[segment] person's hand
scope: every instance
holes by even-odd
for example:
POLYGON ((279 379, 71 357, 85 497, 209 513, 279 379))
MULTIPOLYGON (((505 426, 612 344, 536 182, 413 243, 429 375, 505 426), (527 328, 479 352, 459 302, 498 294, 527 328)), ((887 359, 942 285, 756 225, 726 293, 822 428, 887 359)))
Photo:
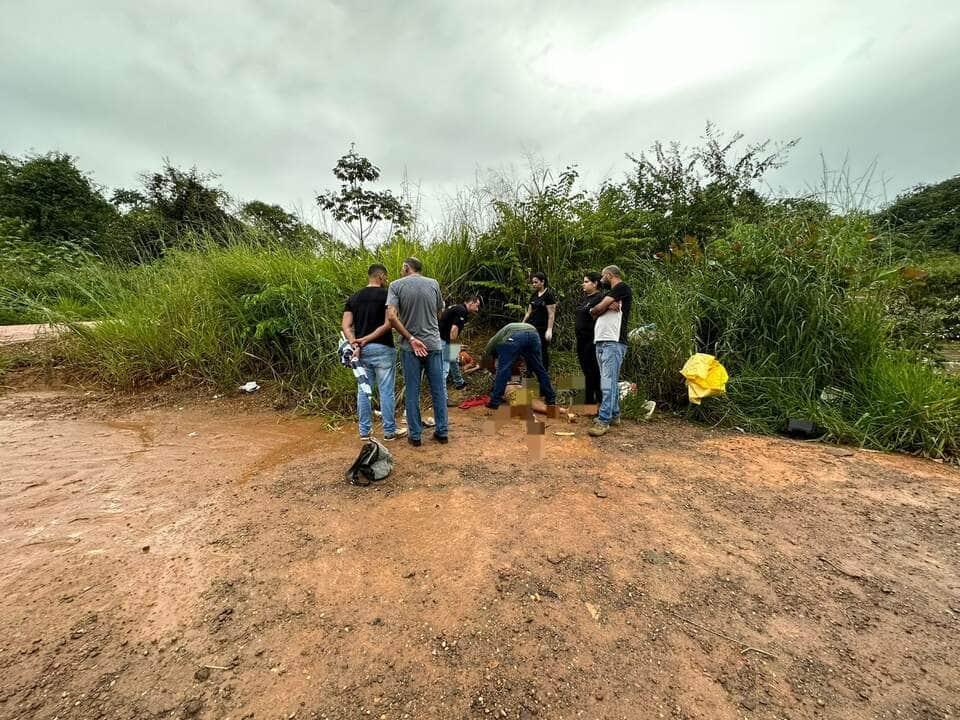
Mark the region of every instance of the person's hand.
POLYGON ((621 310, 621 305, 619 301, 613 301, 608 307, 608 311, 612 311, 617 312, 621 310))
POLYGON ((545 333, 545 339, 548 343, 552 341, 553 334, 552 327, 551 329, 547 329, 545 333))
POLYGON ((365 338, 359 338, 356 340, 356 344, 361 348, 365 347, 366 344, 368 344, 368 340, 365 338))
POLYGON ((428 349, 424 343, 418 339, 414 337, 412 337, 409 342, 412 350, 416 356, 421 357, 426 357, 429 353, 428 349))
POLYGON ((356 341, 352 343, 353 351, 353 360, 359 359, 361 352, 361 347, 360 343, 356 341))

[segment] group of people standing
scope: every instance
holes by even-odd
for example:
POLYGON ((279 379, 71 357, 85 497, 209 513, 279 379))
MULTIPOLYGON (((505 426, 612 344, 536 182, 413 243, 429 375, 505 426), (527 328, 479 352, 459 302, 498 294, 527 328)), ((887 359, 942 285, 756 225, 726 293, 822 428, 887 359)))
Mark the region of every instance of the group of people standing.
MULTIPOLYGON (((593 436, 605 435, 611 425, 620 425, 619 375, 627 347, 629 322, 633 301, 632 289, 622 278, 620 267, 609 265, 600 272, 588 272, 583 279, 584 299, 577 308, 575 319, 576 350, 584 381, 584 405, 599 405, 596 420, 588 432, 593 436)), ((529 373, 537 377, 541 392, 548 406, 554 403, 556 395, 548 375, 550 361, 549 352, 556 315, 556 299, 542 272, 532 275, 533 294, 523 321, 506 325, 487 344, 481 364, 492 370, 496 360, 496 376, 488 407, 497 408, 502 401, 515 359, 522 355, 529 373)))
MULTIPOLYGON (((422 263, 413 256, 403 261, 401 277, 388 284, 387 267, 377 263, 368 268, 368 284, 346 300, 341 327, 358 363, 363 366, 371 386, 377 386, 386 442, 406 435, 410 445, 420 446, 424 425, 419 406, 422 381, 426 378, 434 411, 434 441, 448 443, 447 376, 459 390, 466 386, 459 367, 459 338, 465 324, 481 305, 478 295, 467 296, 462 303, 446 309, 438 281, 422 275, 422 263), (405 380, 404 403, 408 429, 397 427, 395 413, 395 382, 398 353, 405 380), (399 334, 399 352, 394 344, 393 331, 399 334)), ((578 356, 585 380, 587 404, 599 403, 597 419, 588 432, 596 437, 620 422, 618 383, 620 367, 626 352, 628 323, 632 305, 632 289, 623 281, 620 269, 612 265, 583 277, 584 302, 578 307, 575 324, 578 356)), ((495 410, 501 404, 516 361, 522 356, 529 373, 536 376, 547 405, 556 404, 556 394, 548 374, 557 302, 544 273, 534 273, 531 278, 533 293, 522 322, 505 325, 487 344, 480 365, 496 375, 487 407, 495 410)), ((358 387, 359 430, 362 440, 372 437, 374 414, 369 393, 358 387)))

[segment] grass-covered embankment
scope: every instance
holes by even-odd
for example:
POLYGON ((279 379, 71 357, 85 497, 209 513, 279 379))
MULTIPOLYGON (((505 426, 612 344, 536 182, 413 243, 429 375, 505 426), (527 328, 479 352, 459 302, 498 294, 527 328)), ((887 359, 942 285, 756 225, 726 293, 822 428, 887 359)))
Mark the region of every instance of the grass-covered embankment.
MULTIPOLYGON (((658 260, 616 256, 638 296, 633 323, 656 323, 655 337, 632 348, 624 374, 665 407, 687 408, 679 369, 690 354, 700 349, 717 355, 732 374, 727 395, 690 410, 692 417, 774 433, 782 430, 788 417, 812 418, 830 437, 870 447, 922 452, 937 458, 960 455, 960 385, 894 344, 887 308, 902 291, 900 275, 885 268, 869 225, 861 217, 811 219, 799 213, 776 213, 756 223, 737 223, 702 249, 695 245, 658 260)), ((405 255, 421 255, 426 270, 454 295, 468 288, 486 289, 495 300, 472 328, 493 327, 517 312, 528 290, 506 287, 502 261, 529 251, 520 238, 488 232, 471 236, 465 232, 425 247, 397 239, 372 253, 329 252, 322 255, 237 243, 169 253, 158 262, 131 270, 120 279, 99 280, 101 323, 62 340, 58 355, 70 366, 125 388, 182 376, 227 387, 252 377, 279 382, 307 408, 348 409, 356 391, 351 375, 337 364, 335 350, 344 297, 364 283, 367 264, 382 260, 395 278, 405 255)), ((552 284, 561 291, 558 350, 564 351, 582 269, 555 266, 552 284)), ((570 257, 583 250, 582 241, 571 238, 570 257)))

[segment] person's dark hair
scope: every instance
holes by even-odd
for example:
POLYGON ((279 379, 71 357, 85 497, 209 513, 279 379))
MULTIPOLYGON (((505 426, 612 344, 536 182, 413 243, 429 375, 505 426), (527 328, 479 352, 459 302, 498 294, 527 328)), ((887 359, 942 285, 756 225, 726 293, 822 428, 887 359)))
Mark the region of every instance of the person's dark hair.
POLYGON ((545 286, 547 285, 547 277, 545 273, 539 271, 531 274, 531 279, 538 279, 542 281, 545 286))
POLYGON ((368 277, 373 277, 379 274, 387 275, 387 268, 382 264, 376 263, 369 266, 368 271, 368 277))
POLYGON ((481 300, 480 296, 476 294, 472 294, 464 297, 462 301, 464 305, 475 301, 479 303, 481 300))
POLYGON ((599 286, 603 275, 599 272, 593 271, 584 273, 584 277, 595 284, 599 286))
POLYGON ((418 258, 414 257, 409 257, 403 261, 412 271, 418 273, 422 271, 422 262, 418 258))

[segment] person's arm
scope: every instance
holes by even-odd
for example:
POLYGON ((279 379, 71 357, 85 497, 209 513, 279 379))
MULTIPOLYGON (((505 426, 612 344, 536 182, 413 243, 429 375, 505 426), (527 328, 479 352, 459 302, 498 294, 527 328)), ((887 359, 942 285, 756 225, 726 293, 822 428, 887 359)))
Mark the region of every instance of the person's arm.
POLYGON ((354 358, 360 357, 361 345, 354 336, 353 327, 353 313, 349 310, 345 310, 342 317, 341 327, 344 335, 353 348, 353 354, 354 358))
POLYGON ((616 310, 620 308, 618 303, 616 308, 612 307, 615 303, 615 299, 608 295, 607 295, 590 310, 591 317, 598 318, 609 310, 616 310))
POLYGON ((505 334, 505 328, 501 328, 495 335, 491 337, 485 347, 479 362, 480 367, 494 373, 496 361, 496 347, 501 341, 505 334))
POLYGON ((531 315, 533 310, 532 305, 533 304, 528 304, 528 306, 526 312, 521 321, 522 322, 527 322, 528 319, 531 315))
POLYGON ((341 326, 345 337, 352 344, 356 344, 356 339, 353 330, 353 315, 351 311, 345 310, 343 313, 341 326))
POLYGON ((396 305, 387 305, 387 317, 390 324, 400 335, 408 341, 415 355, 422 357, 428 356, 428 351, 424 343, 412 335, 403 325, 398 316, 396 305))
POLYGON ((548 317, 548 322, 545 337, 548 342, 552 340, 553 329, 556 311, 556 304, 553 304, 546 306, 548 317))
POLYGON ((357 339, 357 341, 360 345, 362 347, 385 334, 386 333, 391 331, 391 323, 388 317, 385 316, 384 323, 376 328, 365 336, 357 339))
POLYGON ((450 330, 450 343, 454 343, 458 340, 460 329, 456 323, 452 323, 450 330))

